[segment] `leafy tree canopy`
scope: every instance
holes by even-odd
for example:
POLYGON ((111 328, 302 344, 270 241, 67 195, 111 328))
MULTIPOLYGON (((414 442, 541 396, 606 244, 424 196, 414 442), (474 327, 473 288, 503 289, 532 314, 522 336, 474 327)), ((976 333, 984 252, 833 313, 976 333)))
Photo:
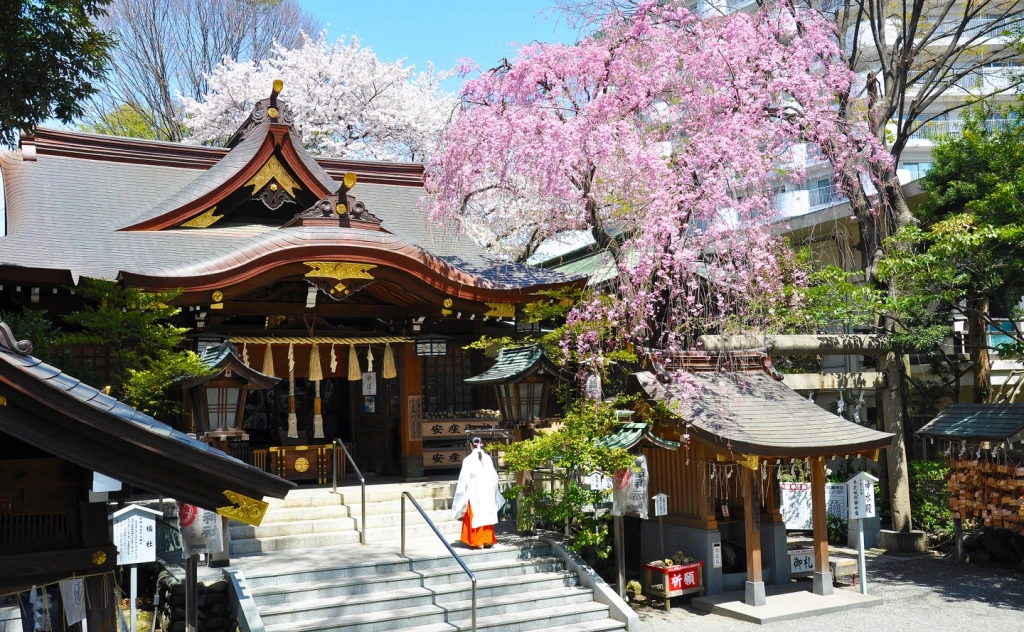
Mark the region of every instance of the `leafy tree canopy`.
MULTIPOLYGON (((997 113, 992 106, 981 105, 967 111, 961 136, 942 138, 933 151, 934 165, 923 181, 928 200, 916 210, 922 225, 903 227, 892 240, 895 246, 878 270, 893 289, 892 309, 906 325, 905 346, 923 349, 936 346, 949 336, 952 315, 976 319, 979 327, 1006 327, 992 315, 996 312, 1011 318, 1024 292, 1024 164, 1024 125, 1016 116, 1021 106, 997 114, 1009 114, 1005 125, 995 126, 990 122, 997 113), (1001 308, 992 313, 987 308, 989 299, 1001 308)), ((1003 351, 1016 354, 1024 350, 1024 335, 1012 328, 1006 331, 1013 340, 1003 351)))
POLYGON ((17 144, 20 131, 30 129, 52 116, 67 124, 83 114, 82 102, 98 90, 93 83, 103 77, 107 61, 107 52, 112 43, 111 39, 95 26, 95 20, 103 15, 110 0, 8 0, 0 14, 0 83, 0 142, 13 146, 17 144))

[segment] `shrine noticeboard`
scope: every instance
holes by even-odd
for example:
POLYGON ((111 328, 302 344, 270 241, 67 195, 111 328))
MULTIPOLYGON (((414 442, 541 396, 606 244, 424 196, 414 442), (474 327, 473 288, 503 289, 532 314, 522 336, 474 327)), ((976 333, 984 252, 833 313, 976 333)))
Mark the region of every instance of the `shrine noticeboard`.
POLYGON ((154 562, 156 558, 156 517, 161 515, 159 512, 136 505, 130 505, 112 514, 113 526, 113 542, 118 551, 117 565, 127 565, 154 562))

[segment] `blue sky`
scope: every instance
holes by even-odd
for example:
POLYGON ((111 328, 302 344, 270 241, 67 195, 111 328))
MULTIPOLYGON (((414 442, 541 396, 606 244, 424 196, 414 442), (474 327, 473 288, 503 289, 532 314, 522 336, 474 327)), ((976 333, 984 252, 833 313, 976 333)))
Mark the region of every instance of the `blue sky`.
MULTIPOLYGON (((502 57, 514 58, 514 44, 525 44, 534 41, 574 43, 578 36, 552 8, 556 0, 435 0, 431 2, 426 0, 300 0, 303 6, 318 16, 326 25, 329 39, 333 41, 342 36, 358 35, 362 45, 372 48, 380 59, 391 62, 406 57, 407 63, 424 70, 429 61, 439 70, 451 68, 462 57, 470 58, 485 69, 497 66, 502 57)), ((6 233, 0 182, 0 236, 6 233)), ((461 81, 456 77, 444 82, 443 87, 454 92, 461 81)), ((58 121, 48 121, 46 125, 63 127, 58 121)))
MULTIPOLYGON (((430 61, 439 69, 451 68, 460 57, 470 58, 485 69, 496 66, 503 57, 514 57, 513 43, 523 44, 538 41, 572 43, 576 41, 576 33, 567 27, 564 18, 550 10, 555 0, 437 0, 430 2, 423 0, 360 1, 348 0, 301 0, 302 5, 327 23, 328 38, 334 40, 342 36, 358 35, 362 45, 372 48, 380 59, 390 62, 402 58, 421 69, 430 61)), ((446 89, 455 90, 459 84, 456 78, 445 83, 446 89)))

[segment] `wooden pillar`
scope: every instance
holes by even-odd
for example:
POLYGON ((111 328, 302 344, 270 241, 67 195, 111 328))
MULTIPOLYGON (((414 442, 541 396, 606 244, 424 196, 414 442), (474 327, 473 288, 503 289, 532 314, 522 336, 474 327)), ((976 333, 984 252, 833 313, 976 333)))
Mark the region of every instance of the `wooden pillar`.
POLYGON ((402 460, 402 474, 408 478, 415 478, 423 476, 422 457, 423 450, 422 442, 416 429, 412 428, 412 424, 421 422, 410 418, 410 397, 422 397, 422 363, 420 357, 416 355, 413 343, 404 343, 399 348, 399 389, 400 425, 402 460))
POLYGON ((823 457, 811 457, 811 468, 812 507, 815 565, 815 571, 813 577, 813 593, 820 595, 830 595, 833 591, 832 577, 830 572, 825 489, 825 466, 823 457))
POLYGON ((757 479, 757 471, 740 465, 744 503, 744 516, 747 574, 747 580, 745 586, 745 604, 752 606, 761 606, 766 604, 765 590, 762 573, 760 514, 760 483, 757 479))

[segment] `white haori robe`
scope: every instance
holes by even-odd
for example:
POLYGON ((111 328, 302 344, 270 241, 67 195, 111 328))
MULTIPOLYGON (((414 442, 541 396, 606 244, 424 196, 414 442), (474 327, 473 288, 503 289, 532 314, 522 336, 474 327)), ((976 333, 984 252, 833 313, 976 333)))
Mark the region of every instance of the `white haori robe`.
POLYGON ((472 506, 471 528, 477 528, 497 524, 498 520, 497 513, 505 505, 505 500, 500 491, 498 483, 498 476, 490 456, 478 447, 473 450, 463 461, 452 507, 452 515, 454 520, 461 520, 466 512, 467 504, 472 506))

